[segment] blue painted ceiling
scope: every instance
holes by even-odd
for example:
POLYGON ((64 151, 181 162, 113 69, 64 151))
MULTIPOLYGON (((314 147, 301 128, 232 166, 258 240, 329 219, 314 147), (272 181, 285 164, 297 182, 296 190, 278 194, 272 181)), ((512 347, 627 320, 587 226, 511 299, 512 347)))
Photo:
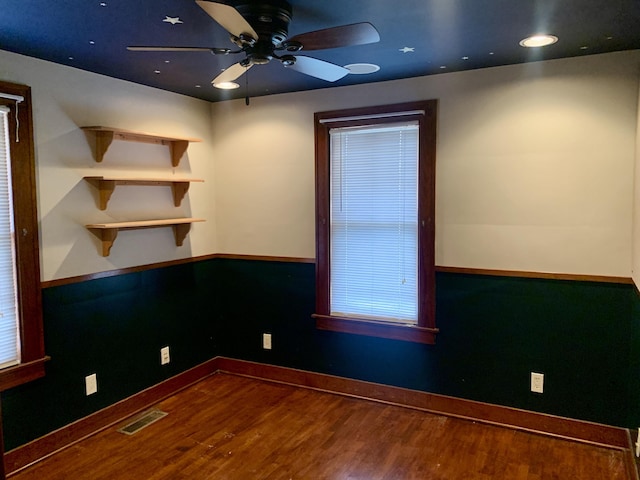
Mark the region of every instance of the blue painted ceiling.
POLYGON ((236 48, 226 31, 192 0, 2 0, 0 14, 0 49, 18 53, 125 80, 211 101, 296 91, 397 79, 548 59, 569 57, 640 48, 640 0, 322 0, 289 0, 292 10, 289 37, 311 31, 360 22, 371 22, 379 31, 380 41, 376 43, 299 53, 342 66, 355 63, 372 63, 380 66, 380 71, 365 75, 350 74, 334 82, 328 82, 286 68, 277 61, 255 66, 238 80, 242 88, 226 91, 214 88, 210 82, 225 69, 243 58, 243 54, 213 55, 208 52, 136 52, 127 50, 127 46, 138 45, 236 48), (518 44, 521 39, 534 33, 551 33, 560 38, 556 44, 538 49, 525 49, 518 44))

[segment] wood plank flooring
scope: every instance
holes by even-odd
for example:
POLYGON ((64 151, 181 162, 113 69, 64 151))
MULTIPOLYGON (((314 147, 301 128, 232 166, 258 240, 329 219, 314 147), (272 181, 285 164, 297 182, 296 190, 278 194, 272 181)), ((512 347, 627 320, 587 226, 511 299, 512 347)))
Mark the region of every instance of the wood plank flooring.
POLYGON ((489 425, 435 415, 405 408, 226 374, 216 374, 156 405, 167 416, 131 436, 116 432, 125 423, 103 431, 10 477, 14 480, 100 480, 133 479, 137 480, 336 479, 531 480, 553 479, 588 480, 634 480, 626 469, 625 452, 489 425))

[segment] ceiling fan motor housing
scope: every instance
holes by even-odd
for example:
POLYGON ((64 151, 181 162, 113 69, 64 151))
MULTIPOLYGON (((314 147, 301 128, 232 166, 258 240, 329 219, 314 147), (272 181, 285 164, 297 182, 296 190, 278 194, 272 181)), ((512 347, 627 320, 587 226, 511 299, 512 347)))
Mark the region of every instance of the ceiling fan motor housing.
POLYGON ((248 22, 259 36, 258 43, 267 42, 273 46, 279 45, 287 39, 288 35, 288 28, 292 18, 292 10, 290 4, 283 0, 269 0, 268 4, 263 1, 239 0, 233 0, 228 3, 235 8, 248 22))

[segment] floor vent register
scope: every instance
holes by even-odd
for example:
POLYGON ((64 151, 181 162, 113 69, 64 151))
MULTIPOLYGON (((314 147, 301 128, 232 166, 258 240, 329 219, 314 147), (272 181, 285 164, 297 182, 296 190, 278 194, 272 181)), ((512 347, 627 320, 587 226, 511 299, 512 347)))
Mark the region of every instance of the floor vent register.
POLYGON ((152 410, 147 412, 132 422, 119 429, 118 428, 118 432, 128 435, 132 435, 136 433, 146 427, 159 420, 168 414, 159 410, 152 410))

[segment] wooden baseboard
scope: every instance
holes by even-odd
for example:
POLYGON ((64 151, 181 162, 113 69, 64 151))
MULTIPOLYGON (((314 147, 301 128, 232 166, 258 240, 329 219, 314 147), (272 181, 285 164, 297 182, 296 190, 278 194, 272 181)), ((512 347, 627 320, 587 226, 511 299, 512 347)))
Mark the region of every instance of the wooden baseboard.
POLYGON ((603 447, 627 450, 630 478, 637 479, 630 435, 627 429, 457 398, 324 374, 224 357, 217 357, 106 408, 6 453, 5 458, 5 467, 7 474, 15 473, 25 467, 106 428, 110 427, 209 376, 218 372, 239 375, 337 394, 381 402, 438 414, 477 421, 581 442, 603 447))
POLYGON ((10 451, 4 454, 5 470, 7 474, 14 473, 31 464, 47 457, 62 449, 72 445, 93 434, 120 422, 130 416, 145 410, 164 399, 216 372, 218 360, 214 358, 197 366, 94 413, 10 451))
POLYGON ((236 374, 334 393, 373 400, 434 413, 477 421, 544 434, 611 448, 629 449, 631 444, 629 432, 627 429, 496 405, 374 383, 306 371, 227 358, 219 356, 217 366, 221 372, 236 374))

